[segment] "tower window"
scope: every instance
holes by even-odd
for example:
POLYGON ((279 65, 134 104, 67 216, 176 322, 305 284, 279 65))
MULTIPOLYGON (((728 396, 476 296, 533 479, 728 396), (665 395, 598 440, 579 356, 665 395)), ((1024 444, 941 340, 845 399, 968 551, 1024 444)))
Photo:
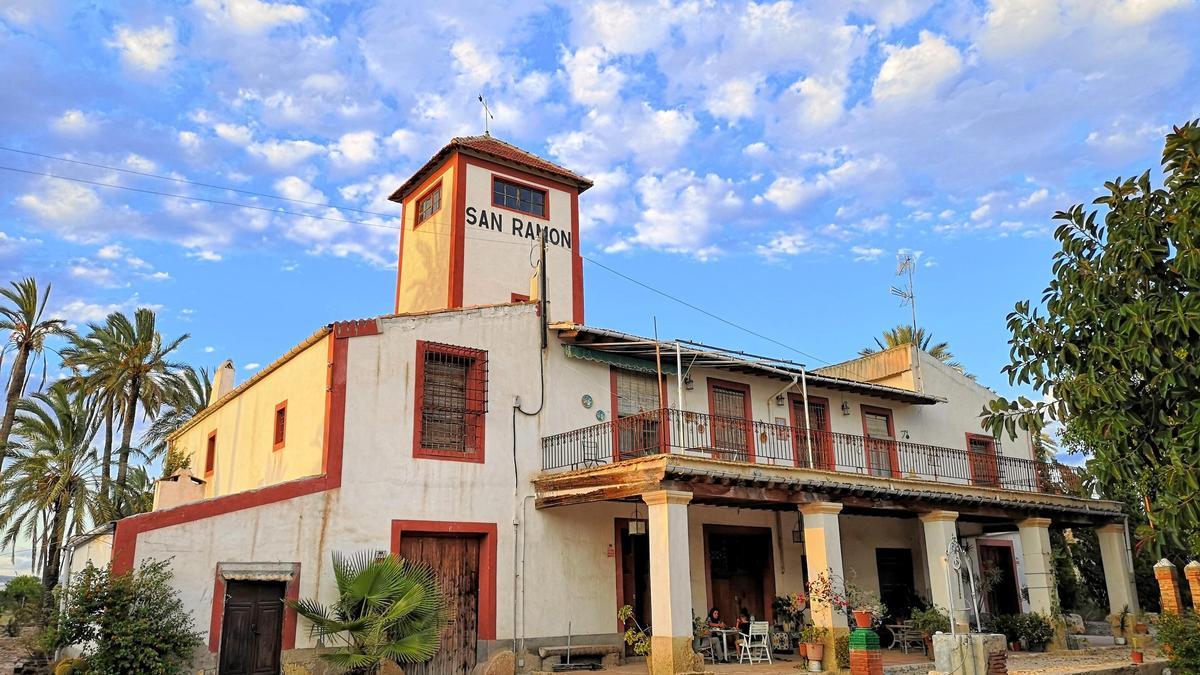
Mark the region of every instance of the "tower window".
POLYGON ((283 448, 285 444, 287 415, 287 402, 286 400, 276 405, 275 410, 273 428, 273 449, 278 450, 283 448))
POLYGON ((417 207, 416 220, 414 227, 422 223, 430 218, 440 210, 441 204, 441 183, 439 182, 417 201, 417 207))
POLYGON ((484 458, 484 417, 487 405, 487 352, 480 350, 423 341, 418 341, 416 390, 414 456, 419 457, 481 462, 484 458))
POLYGON ((498 206, 545 218, 547 214, 547 191, 522 184, 493 176, 493 204, 498 206))
POLYGON ((208 435, 207 440, 204 473, 206 477, 212 475, 215 469, 215 460, 216 450, 217 432, 214 430, 208 435))

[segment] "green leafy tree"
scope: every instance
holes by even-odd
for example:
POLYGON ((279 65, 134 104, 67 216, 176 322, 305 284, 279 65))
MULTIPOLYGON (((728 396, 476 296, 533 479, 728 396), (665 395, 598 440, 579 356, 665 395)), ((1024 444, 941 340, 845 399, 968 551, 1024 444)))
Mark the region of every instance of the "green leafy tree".
POLYGON ((89 564, 72 578, 65 606, 58 618, 55 637, 59 646, 83 645, 87 672, 99 675, 125 675, 131 673, 173 675, 186 672, 194 650, 201 643, 191 613, 186 610, 176 591, 170 584, 172 574, 168 561, 143 561, 135 571, 122 575, 112 575, 108 568, 98 568, 89 564))
POLYGON ((45 382, 47 365, 44 355, 47 339, 53 336, 67 336, 71 334, 64 320, 45 316, 51 287, 49 283, 40 295, 36 279, 26 278, 20 281, 11 283, 11 288, 0 289, 0 331, 8 331, 8 342, 0 351, 0 367, 6 354, 12 350, 13 356, 5 398, 5 410, 0 422, 0 470, 8 453, 8 448, 16 410, 16 404, 26 390, 31 372, 30 366, 35 365, 38 357, 42 355, 42 382, 45 382))
POLYGON ((177 372, 173 373, 166 385, 163 400, 163 407, 143 435, 143 444, 154 458, 166 454, 168 437, 207 406, 212 390, 212 381, 207 369, 196 369, 191 366, 184 366, 177 372))
POLYGON ((327 644, 338 645, 333 651, 321 654, 321 659, 344 672, 359 674, 376 674, 386 661, 402 664, 423 662, 431 658, 440 647, 440 632, 445 622, 444 602, 433 571, 428 567, 390 556, 377 557, 374 552, 363 552, 349 556, 333 553, 333 568, 338 594, 336 601, 328 607, 311 598, 287 603, 311 623, 311 634, 327 644))
POLYGON ((18 626, 30 624, 39 616, 45 594, 44 588, 40 579, 32 575, 20 575, 9 580, 0 594, 0 605, 5 613, 9 615, 14 625, 18 626))
POLYGON ((99 389, 115 389, 120 392, 122 418, 115 491, 124 489, 127 480, 134 428, 139 407, 146 418, 153 418, 165 399, 174 372, 183 366, 167 359, 187 338, 187 334, 168 341, 156 330, 156 314, 148 308, 138 308, 132 320, 122 313, 111 313, 103 324, 89 323, 87 334, 76 339, 71 347, 63 350, 64 363, 80 372, 99 389))
POLYGON ((63 541, 85 527, 96 504, 96 459, 90 445, 97 428, 95 411, 87 406, 83 395, 71 393, 66 386, 56 385, 45 392, 17 402, 12 461, 0 475, 3 492, 0 498, 0 546, 11 548, 25 537, 32 536, 35 569, 41 569, 43 586, 49 590, 57 584, 63 541))
POLYGON ((1139 543, 1154 552, 1200 546, 1200 292, 1200 121, 1192 121, 1168 134, 1163 155, 1164 187, 1155 189, 1148 171, 1135 179, 1118 179, 1105 183, 1105 193, 1092 202, 1101 210, 1087 210, 1081 203, 1053 216, 1060 223, 1053 234, 1062 249, 1054 254, 1051 279, 1038 306, 1023 300, 1008 317, 1012 361, 1005 369, 1012 384, 1029 386, 1044 396, 1043 402, 998 400, 984 413, 993 432, 1041 428, 1047 418, 1064 422, 1085 442, 1093 456, 1087 465, 1098 486, 1134 494, 1148 526, 1139 530, 1139 543))

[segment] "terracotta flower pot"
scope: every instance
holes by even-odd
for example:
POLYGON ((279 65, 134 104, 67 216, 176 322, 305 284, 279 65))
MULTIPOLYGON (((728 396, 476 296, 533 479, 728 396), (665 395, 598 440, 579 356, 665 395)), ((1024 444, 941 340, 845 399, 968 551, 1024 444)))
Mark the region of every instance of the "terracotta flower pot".
POLYGON ((1012 651, 1021 651, 1021 643, 1018 641, 1014 641, 1009 644, 1009 649, 1012 651))
POLYGON ((1131 656, 1132 662, 1136 664, 1140 664, 1144 662, 1144 657, 1143 652, 1135 650, 1131 652, 1131 656))
POLYGON ((1134 632, 1138 634, 1148 634, 1148 624, 1139 622, 1135 624, 1134 628, 1134 632))
POLYGON ((803 658, 807 658, 807 643, 800 643, 798 648, 799 650, 799 655, 803 658))
POLYGON ((823 661, 825 644, 821 643, 807 643, 807 658, 817 661, 823 661))
POLYGON ((869 611, 853 610, 853 617, 858 628, 870 628, 873 622, 873 613, 869 611))

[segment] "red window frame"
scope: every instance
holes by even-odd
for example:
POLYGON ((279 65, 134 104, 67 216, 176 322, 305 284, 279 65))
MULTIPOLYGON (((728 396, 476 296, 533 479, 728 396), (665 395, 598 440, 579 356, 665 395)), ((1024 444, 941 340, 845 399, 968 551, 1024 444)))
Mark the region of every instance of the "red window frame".
POLYGON ((867 475, 874 475, 870 459, 871 455, 868 445, 873 441, 886 443, 891 465, 890 470, 892 477, 900 477, 898 449, 895 439, 894 416, 892 409, 865 405, 860 405, 860 414, 863 432, 864 444, 864 457, 867 475), (892 440, 888 441, 880 439, 871 439, 868 434, 866 418, 867 413, 885 416, 887 420, 888 433, 892 440))
POLYGON ((743 412, 746 461, 750 463, 755 463, 755 441, 752 418, 751 388, 748 384, 709 377, 707 381, 708 385, 708 407, 711 418, 710 431, 714 450, 713 457, 721 460, 721 453, 717 451, 718 447, 717 442, 717 416, 714 403, 714 390, 718 387, 733 390, 737 390, 743 392, 743 412))
POLYGON ((968 456, 968 465, 971 477, 971 483, 977 486, 999 488, 1000 482, 998 456, 995 437, 972 433, 966 433, 966 448, 968 456), (972 450, 972 441, 986 443, 989 449, 987 453, 976 452, 972 450), (990 475, 976 470, 986 468, 990 475))
POLYGON ((530 296, 526 294, 515 293, 511 293, 510 298, 510 302, 515 303, 524 303, 530 301, 530 296))
POLYGON ((416 365, 414 391, 413 458, 481 463, 485 462, 485 432, 487 377, 487 351, 478 349, 418 340, 416 346, 416 365), (467 391, 473 388, 484 393, 484 401, 473 401, 467 396, 468 404, 482 409, 471 411, 476 414, 469 415, 467 433, 475 435, 475 450, 471 452, 448 451, 440 448, 425 448, 422 443, 425 369, 426 355, 431 352, 455 356, 465 356, 474 359, 467 372, 467 391))
POLYGON ((273 420, 273 450, 277 451, 285 447, 286 435, 287 413, 287 401, 286 399, 275 406, 273 420), (282 414, 282 424, 280 423, 282 414))
POLYGON ((789 393, 789 412, 793 429, 794 448, 796 465, 800 467, 830 470, 834 470, 836 465, 832 432, 832 417, 829 399, 821 396, 807 396, 809 405, 818 404, 825 406, 825 421, 828 428, 823 430, 814 428, 811 432, 813 452, 814 466, 808 467, 807 446, 804 435, 806 428, 805 419, 797 413, 797 408, 804 409, 804 398, 801 394, 789 393))
POLYGON ((215 468, 215 461, 217 437, 217 431, 215 429, 208 434, 206 441, 206 449, 204 475, 206 478, 214 474, 215 468))
POLYGON ((550 218, 550 196, 548 188, 525 182, 506 176, 492 173, 491 201, 492 207, 519 214, 525 217, 541 219, 548 222, 550 218), (543 209, 544 213, 540 215, 515 209, 498 202, 495 197, 497 180, 523 188, 543 193, 543 209))
POLYGON ((414 229, 431 218, 442 210, 444 200, 439 195, 439 202, 437 207, 428 215, 423 218, 421 216, 421 202, 436 192, 440 193, 442 189, 442 181, 440 180, 420 195, 414 203, 414 229))

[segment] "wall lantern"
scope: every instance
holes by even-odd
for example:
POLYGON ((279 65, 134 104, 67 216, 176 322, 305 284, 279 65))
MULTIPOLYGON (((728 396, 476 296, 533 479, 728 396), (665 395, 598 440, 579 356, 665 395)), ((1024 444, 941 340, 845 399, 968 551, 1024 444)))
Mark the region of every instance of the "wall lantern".
POLYGON ((631 535, 645 535, 647 532, 647 525, 646 521, 640 518, 639 507, 639 503, 635 500, 633 517, 628 524, 628 533, 631 535))
POLYGON ((800 544, 804 543, 804 535, 801 522, 801 518, 798 514, 796 526, 792 532, 792 542, 795 543, 800 544))
POLYGON ((849 403, 847 401, 843 400, 841 404, 841 408, 843 416, 849 416, 851 411, 849 403))
POLYGON ((778 394, 775 398, 775 403, 777 407, 784 407, 786 404, 786 397, 782 394, 778 394))
POLYGON ((685 389, 689 391, 694 390, 694 382, 690 375, 685 375, 684 382, 685 389))

